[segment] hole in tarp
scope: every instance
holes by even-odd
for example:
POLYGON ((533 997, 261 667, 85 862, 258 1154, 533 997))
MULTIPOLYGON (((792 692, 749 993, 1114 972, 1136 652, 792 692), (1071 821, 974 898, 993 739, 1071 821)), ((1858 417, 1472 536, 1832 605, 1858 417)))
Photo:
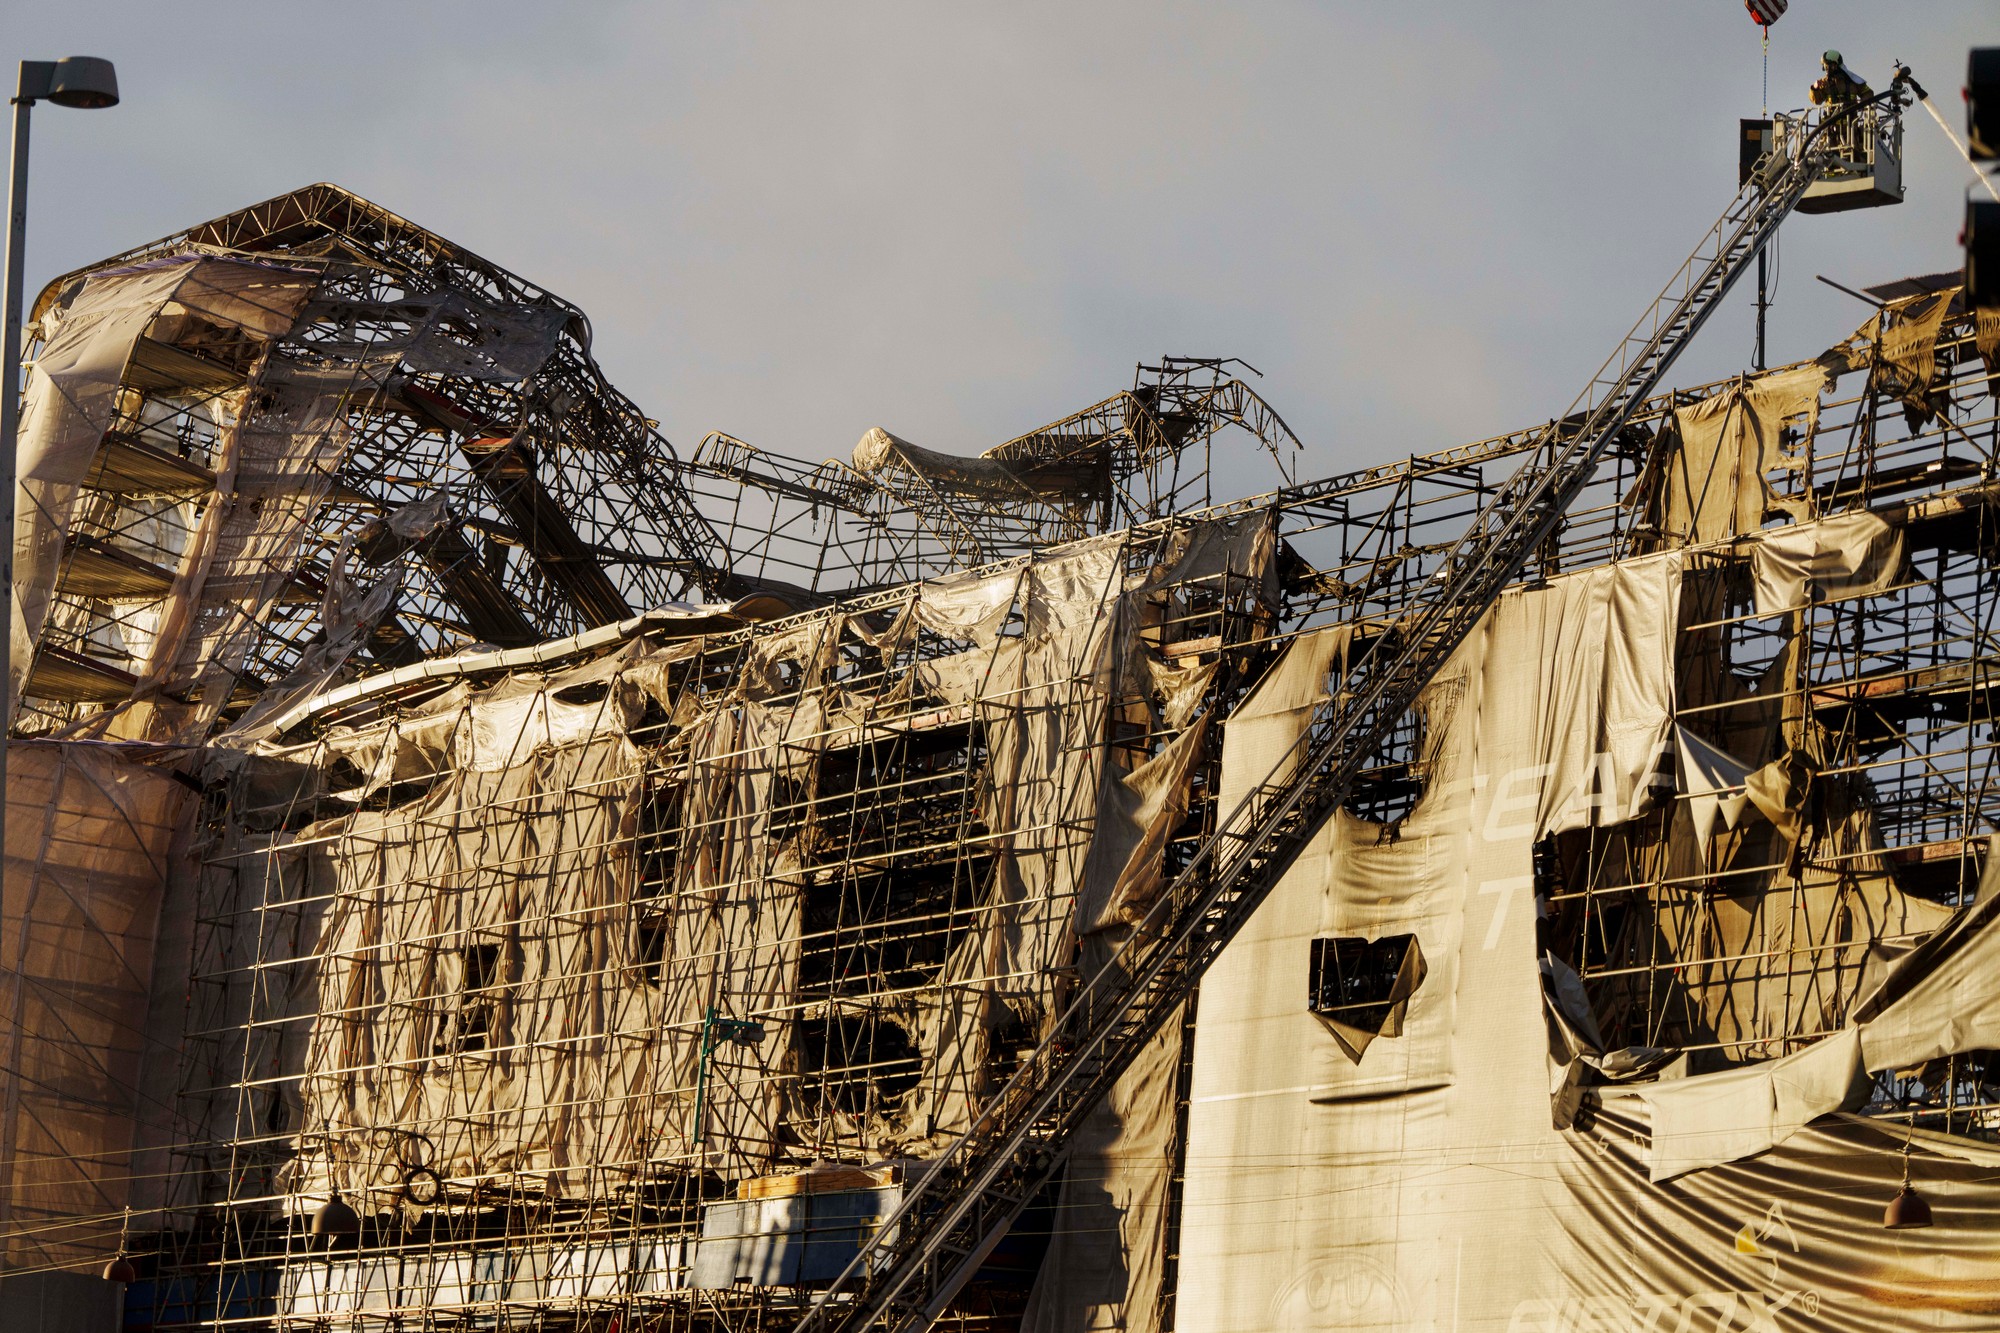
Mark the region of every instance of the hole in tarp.
POLYGON ((671 928, 670 922, 664 915, 641 919, 635 923, 634 945, 636 966, 647 985, 656 987, 661 983, 671 928))
POLYGON ((598 703, 604 700, 609 692, 609 684, 604 681, 587 681, 553 690, 550 697, 565 705, 578 706, 598 703))
POLYGON ((460 950, 460 988, 456 1012, 451 1018, 443 1035, 434 1048, 434 1053, 441 1056, 485 1050, 495 1025, 501 980, 501 946, 496 943, 474 943, 460 950))
POLYGON ((873 1117, 891 1110, 918 1082, 921 1064, 919 1053, 902 1027, 888 1018, 861 1014, 833 1014, 799 1024, 798 1041, 803 1067, 802 1090, 810 1099, 814 1093, 828 1110, 856 1117, 873 1117))
POLYGON ((1427 968, 1414 934, 1396 934, 1372 940, 1358 937, 1317 938, 1311 942, 1310 1011, 1326 1025, 1356 1063, 1374 1038, 1400 1036, 1409 999, 1420 988, 1427 968))

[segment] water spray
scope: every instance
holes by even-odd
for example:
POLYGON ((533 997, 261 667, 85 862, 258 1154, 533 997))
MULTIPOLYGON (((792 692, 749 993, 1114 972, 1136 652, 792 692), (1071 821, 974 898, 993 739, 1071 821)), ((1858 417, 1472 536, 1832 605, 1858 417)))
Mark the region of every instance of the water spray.
POLYGON ((1908 87, 1946 136, 1971 171, 1974 177, 1996 201, 2000 203, 2000 188, 1996 188, 1993 180, 1980 170, 1972 158, 1967 147, 1936 107, 1920 83, 1916 81, 1907 65, 1896 62, 1896 80, 1908 87))

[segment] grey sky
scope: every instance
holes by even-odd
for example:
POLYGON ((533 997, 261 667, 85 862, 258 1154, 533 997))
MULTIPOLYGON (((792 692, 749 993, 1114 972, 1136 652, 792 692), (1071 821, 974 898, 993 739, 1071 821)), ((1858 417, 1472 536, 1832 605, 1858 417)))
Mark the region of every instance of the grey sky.
MULTIPOLYGON (((1322 474, 1520 426, 1558 413, 1734 190, 1736 117, 1760 110, 1758 39, 1740 1, 1363 4, 847 4, 191 3, 13 2, 0 58, 102 54, 117 61, 126 102, 111 112, 37 111, 29 265, 32 282, 248 203, 321 178, 347 186, 569 298, 591 314, 599 360, 685 451, 714 427, 797 456, 843 453, 875 423, 933 447, 970 453, 1129 384, 1133 361, 1165 353, 1241 355, 1267 372, 1261 387, 1307 443, 1306 473, 1322 474)), ((1812 280, 1820 272, 1852 285, 1954 266, 1967 171, 1927 116, 1910 122, 1908 202, 1893 210, 1793 220, 1784 231, 1773 360, 1809 356, 1853 329, 1866 309, 1812 280)), ((1911 62, 1957 127, 1967 46, 2000 41, 1992 0, 1794 0, 1771 45, 1772 106, 1798 106, 1827 45, 1882 87, 1897 56, 1911 62)), ((1740 289, 1674 374, 1686 383, 1748 366, 1751 316, 1740 289)))

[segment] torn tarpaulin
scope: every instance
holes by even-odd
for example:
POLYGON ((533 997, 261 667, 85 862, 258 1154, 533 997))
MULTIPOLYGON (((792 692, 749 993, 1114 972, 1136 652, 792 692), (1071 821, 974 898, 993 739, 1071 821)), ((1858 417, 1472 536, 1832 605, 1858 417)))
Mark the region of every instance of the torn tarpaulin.
POLYGON ((1749 550, 1757 615, 1772 616, 1821 602, 1851 596, 1878 595, 1902 579, 1905 565, 1903 533, 1872 512, 1856 511, 1816 521, 1761 532, 1749 550))
POLYGON ((1791 749, 1768 764, 1753 768, 1678 725, 1675 729, 1680 765, 1682 795, 1687 801, 1697 843, 1705 853, 1712 842, 1717 821, 1729 830, 1738 830, 1748 810, 1759 812, 1790 843, 1797 843, 1802 831, 1802 810, 1817 771, 1808 756, 1791 749))
POLYGON ((1768 473, 1794 465, 1797 456, 1784 437, 1787 422, 1796 421, 1807 438, 1816 428, 1820 393, 1828 381, 1828 372, 1818 362, 1741 381, 1706 400, 1675 411, 1672 427, 1678 440, 1667 460, 1665 484, 1655 521, 1664 535, 1676 544, 1699 545, 1760 531, 1768 513, 1780 510, 1796 520, 1809 517, 1804 501, 1779 496, 1769 484, 1768 473))
POLYGON ((1913 1067, 1943 1056, 2000 1046, 2000 869, 1990 852, 1979 894, 1951 922, 1901 958, 1855 1013, 1855 1022, 1819 1042, 1778 1059, 1696 1078, 1662 1081, 1637 1091, 1652 1110, 1653 1134, 1648 1160, 1651 1179, 1657 1181, 1768 1151, 1822 1116, 1863 1104, 1877 1072, 1913 1067))
POLYGON ((1937 413, 1937 404, 1931 395, 1937 368, 1937 343, 1940 329, 1960 289, 1956 286, 1891 302, 1881 310, 1874 336, 1878 350, 1870 385, 1901 399, 1913 427, 1937 413))
POLYGON ((1700 1077, 1662 1080, 1637 1091, 1652 1111, 1653 1133, 1648 1159, 1649 1178, 1655 1182, 1759 1153, 1785 1141, 1817 1117, 1864 1102, 1871 1083, 1863 1063, 1860 1032, 1849 1029, 1779 1059, 1700 1077))
POLYGON ((1982 879, 1974 899, 1946 925, 1899 960, 1856 1012, 1861 1022, 1864 1055, 1871 1069, 1904 1068, 1945 1055, 1978 1049, 2000 1048, 2000 924, 2000 837, 1989 841, 1982 879))

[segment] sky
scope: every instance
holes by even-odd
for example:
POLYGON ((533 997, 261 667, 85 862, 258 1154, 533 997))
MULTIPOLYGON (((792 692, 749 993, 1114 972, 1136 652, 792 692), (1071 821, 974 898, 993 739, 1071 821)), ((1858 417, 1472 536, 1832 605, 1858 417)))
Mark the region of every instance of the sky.
MULTIPOLYGON (((0 33, 0 59, 102 55, 116 61, 124 102, 112 111, 35 110, 28 260, 30 292, 54 275, 315 180, 341 184, 566 298, 590 314, 598 360, 685 453, 716 428, 799 458, 843 455, 874 424, 933 448, 970 454, 1130 386, 1134 362, 1170 355, 1238 355, 1265 373, 1255 384, 1305 442, 1301 475, 1325 475, 1495 434, 1560 414, 1734 194, 1737 119, 1764 108, 1759 35, 1739 0, 1370 3, 650 4, 340 0, 339 4, 16 0, 0 33)), ((1955 267, 1968 169, 1921 111, 1909 121, 1905 204, 1867 212, 1793 218, 1782 230, 1771 361, 1810 357, 1855 329, 1868 308, 1813 280, 1819 273, 1851 286, 1955 267)), ((1882 88, 1897 58, 1909 62, 1959 132, 1967 47, 2000 43, 2000 9, 1989 0, 1794 0, 1770 40, 1770 106, 1799 107, 1827 46, 1882 88)), ((1748 368, 1753 320, 1747 283, 1730 297, 1669 377, 1687 385, 1748 368)), ((1217 496, 1261 490, 1274 479, 1233 465, 1217 496)))

